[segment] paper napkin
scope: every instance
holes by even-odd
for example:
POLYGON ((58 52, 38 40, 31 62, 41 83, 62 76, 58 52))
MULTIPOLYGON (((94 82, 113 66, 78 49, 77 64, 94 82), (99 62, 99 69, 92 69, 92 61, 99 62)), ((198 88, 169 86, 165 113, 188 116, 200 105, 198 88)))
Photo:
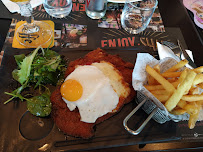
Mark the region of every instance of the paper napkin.
MULTIPOLYGON (((3 3, 11 13, 15 13, 16 12, 20 13, 20 9, 18 5, 16 3, 12 2, 9 0, 1 0, 3 3)), ((38 6, 42 4, 43 2, 43 0, 31 0, 31 3, 30 1, 32 8, 33 8, 38 6)))
POLYGON ((176 61, 180 61, 179 57, 175 55, 173 51, 168 47, 159 43, 158 41, 157 43, 157 47, 160 60, 166 58, 166 57, 170 57, 176 60, 176 61))
MULTIPOLYGON (((194 60, 193 56, 192 51, 189 50, 185 50, 193 62, 194 62, 194 60)), ((181 54, 181 59, 185 59, 185 58, 183 54, 181 54)))
MULTIPOLYGON (((184 56, 182 53, 180 59, 179 57, 175 55, 173 51, 168 47, 159 43, 160 42, 157 42, 157 46, 158 52, 160 59, 163 59, 167 57, 171 57, 177 61, 181 61, 180 60, 181 57, 182 60, 186 58, 184 56)), ((193 61, 194 61, 192 51, 188 50, 185 50, 193 61)), ((191 68, 192 68, 191 66, 187 64, 186 67, 191 68)))

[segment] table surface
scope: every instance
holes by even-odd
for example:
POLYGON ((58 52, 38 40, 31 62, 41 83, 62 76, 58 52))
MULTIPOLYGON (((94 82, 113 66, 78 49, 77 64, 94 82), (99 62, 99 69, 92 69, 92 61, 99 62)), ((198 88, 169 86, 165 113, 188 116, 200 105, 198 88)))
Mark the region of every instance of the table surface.
MULTIPOLYGON (((198 66, 203 65, 202 57, 203 53, 203 51, 202 38, 193 22, 192 21, 187 11, 183 5, 181 0, 159 0, 159 8, 163 21, 165 27, 175 27, 180 28, 181 31, 188 48, 186 48, 193 51, 194 59, 196 63, 198 66)), ((179 140, 181 141, 177 141, 158 143, 153 143, 145 145, 136 145, 120 147, 110 148, 106 148, 105 151, 109 152, 114 151, 120 152, 123 151, 133 152, 134 151, 187 151, 203 151, 203 145, 202 147, 203 142, 197 142, 199 141, 192 142, 185 140, 179 140)), ((2 47, 5 38, 11 21, 10 19, 0 19, 0 47, 2 47)), ((105 150, 103 149, 98 149, 96 150, 90 150, 90 152, 99 151, 103 151, 105 150)))

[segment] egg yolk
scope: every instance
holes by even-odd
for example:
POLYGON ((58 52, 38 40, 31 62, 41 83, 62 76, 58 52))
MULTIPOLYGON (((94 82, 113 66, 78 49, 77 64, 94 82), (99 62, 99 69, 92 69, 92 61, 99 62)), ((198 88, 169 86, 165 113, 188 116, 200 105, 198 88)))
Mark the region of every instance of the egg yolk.
POLYGON ((76 101, 81 98, 81 97, 83 93, 83 88, 81 84, 76 80, 70 79, 69 79, 63 83, 60 89, 61 94, 65 99, 69 101, 74 101, 72 102, 76 101))

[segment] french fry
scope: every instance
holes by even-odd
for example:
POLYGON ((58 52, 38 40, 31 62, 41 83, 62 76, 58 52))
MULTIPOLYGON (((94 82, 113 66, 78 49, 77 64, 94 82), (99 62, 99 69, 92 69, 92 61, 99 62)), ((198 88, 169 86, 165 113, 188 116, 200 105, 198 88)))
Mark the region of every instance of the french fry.
POLYGON ((198 119, 199 114, 194 114, 196 115, 190 115, 189 119, 188 124, 189 129, 193 129, 194 128, 196 123, 198 119))
POLYGON ((170 95, 171 94, 162 94, 156 95, 158 94, 153 94, 160 102, 164 103, 169 99, 170 95))
POLYGON ((193 71, 191 71, 193 70, 189 71, 186 77, 176 90, 174 92, 170 98, 166 101, 165 106, 166 108, 169 112, 174 109, 184 94, 186 90, 191 87, 194 79, 197 74, 193 71))
POLYGON ((181 115, 187 112, 185 109, 175 109, 171 111, 172 114, 177 115, 181 115))
POLYGON ((201 109, 203 109, 203 92, 201 95, 200 93, 203 88, 203 66, 200 67, 195 69, 191 69, 185 68, 183 71, 179 72, 177 71, 188 63, 187 59, 179 62, 165 72, 160 74, 160 69, 159 65, 154 66, 152 70, 152 68, 146 65, 146 70, 154 82, 149 85, 145 85, 145 88, 149 90, 161 103, 165 105, 166 109, 172 114, 177 115, 181 115, 187 112, 190 116, 188 123, 188 127, 191 129, 195 127, 195 124, 197 120, 201 109), (169 84, 169 88, 164 85, 164 81, 168 86, 169 84), (172 85, 173 87, 170 86, 172 85))
POLYGON ((160 95, 161 94, 167 94, 169 93, 165 90, 152 90, 151 93, 154 94, 160 95))
POLYGON ((198 111, 198 104, 197 106, 196 102, 191 103, 187 104, 182 108, 186 110, 188 114, 193 115, 197 113, 198 111))
POLYGON ((152 68, 148 65, 146 67, 146 71, 155 79, 164 87, 164 89, 171 93, 173 93, 173 92, 175 89, 175 87, 163 77, 152 68))
POLYGON ((197 108, 197 113, 192 115, 190 115, 188 123, 188 127, 191 129, 193 129, 194 128, 196 123, 198 119, 201 108, 199 105, 197 108))
POLYGON ((187 100, 185 101, 191 102, 203 100, 203 94, 199 95, 200 94, 196 94, 194 95, 186 95, 182 96, 181 100, 182 99, 183 100, 187 100))
POLYGON ((170 72, 174 72, 181 68, 185 66, 188 62, 185 58, 184 60, 182 60, 175 65, 170 68, 163 73, 170 72))
POLYGON ((196 73, 202 73, 203 71, 203 66, 200 66, 200 67, 193 69, 196 73))
MULTIPOLYGON (((183 71, 183 74, 180 78, 179 82, 182 83, 188 72, 188 70, 189 69, 186 69, 183 71), (184 73, 186 70, 187 72, 185 73, 184 73)), ((184 95, 185 95, 187 94, 191 91, 189 90, 193 88, 193 84, 190 88, 187 88, 187 91, 186 89, 184 95)), ((194 83, 194 80, 193 81, 194 83)))
POLYGON ((155 80, 152 76, 148 74, 147 77, 147 81, 149 85, 154 85, 155 84, 155 80))
POLYGON ((163 90, 164 89, 162 85, 144 85, 145 88, 150 91, 157 90, 163 90))
POLYGON ((176 88, 178 87, 179 83, 178 81, 170 83, 176 88))
POLYGON ((178 81, 180 79, 173 77, 175 78, 171 78, 167 80, 170 82, 170 83, 178 81))
POLYGON ((156 72, 160 73, 160 65, 158 64, 153 67, 156 72))
POLYGON ((199 100, 201 101, 197 101, 195 102, 203 108, 203 100, 199 100))
POLYGON ((197 74, 197 75, 194 80, 193 83, 193 85, 195 85, 199 84, 203 82, 203 74, 197 74))
POLYGON ((187 74, 188 70, 187 69, 183 70, 183 71, 180 76, 178 80, 179 83, 183 83, 182 82, 185 78, 187 74))
POLYGON ((200 92, 200 88, 198 87, 191 87, 191 89, 190 89, 188 94, 191 95, 199 94, 200 92))
MULTIPOLYGON (((158 85, 159 84, 152 76, 148 74, 147 76, 148 84, 151 85, 158 85)), ((158 63, 157 65, 156 65, 153 67, 156 72, 160 73, 160 67, 158 63)))
POLYGON ((179 107, 183 109, 187 104, 187 102, 183 100, 180 100, 177 105, 179 107))
MULTIPOLYGON (((166 89, 162 86, 164 85, 144 85, 145 88, 150 91, 155 90, 161 90, 166 89)), ((176 82, 171 83, 174 87, 175 89, 178 85, 180 83, 176 81, 176 82)))
POLYGON ((201 83, 197 85, 199 88, 203 89, 203 83, 201 83))
POLYGON ((171 78, 176 77, 180 77, 180 76, 182 72, 165 72, 161 74, 163 77, 171 78))

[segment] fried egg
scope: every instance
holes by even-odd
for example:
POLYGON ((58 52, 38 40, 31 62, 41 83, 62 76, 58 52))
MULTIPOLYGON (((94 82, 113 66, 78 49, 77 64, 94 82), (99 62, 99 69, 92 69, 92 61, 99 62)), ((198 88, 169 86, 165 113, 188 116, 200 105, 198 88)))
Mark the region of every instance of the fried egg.
POLYGON ((114 110, 119 102, 119 100, 120 92, 118 96, 116 89, 114 89, 108 76, 97 67, 99 67, 98 64, 103 64, 101 63, 96 63, 97 65, 89 65, 79 66, 69 75, 66 78, 60 89, 62 97, 62 98, 67 105, 71 112, 72 111, 77 107, 79 111, 81 117, 81 121, 88 123, 93 123, 100 117, 114 110))

